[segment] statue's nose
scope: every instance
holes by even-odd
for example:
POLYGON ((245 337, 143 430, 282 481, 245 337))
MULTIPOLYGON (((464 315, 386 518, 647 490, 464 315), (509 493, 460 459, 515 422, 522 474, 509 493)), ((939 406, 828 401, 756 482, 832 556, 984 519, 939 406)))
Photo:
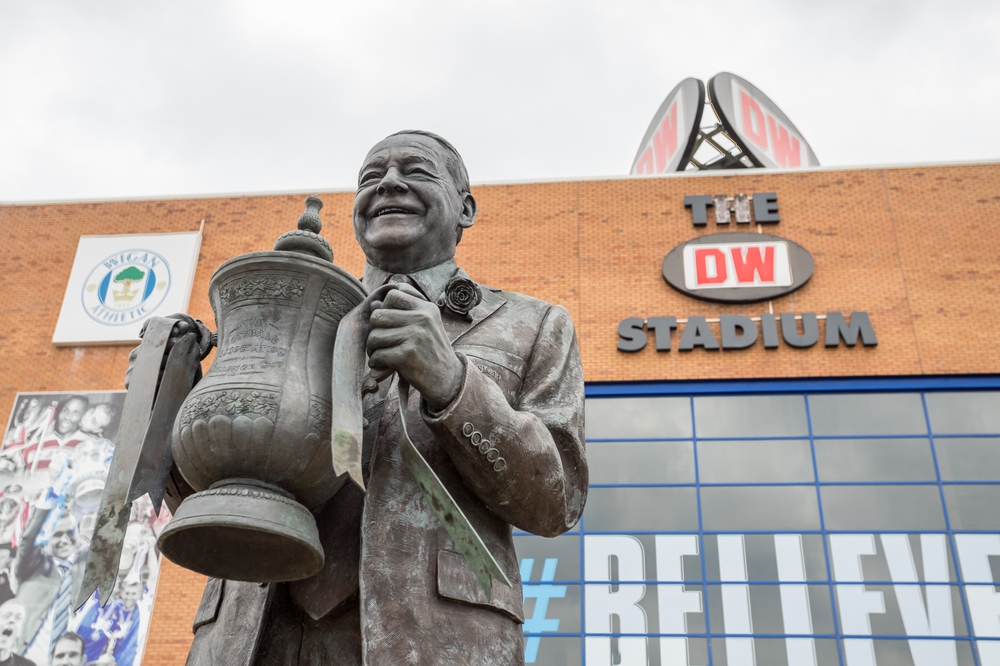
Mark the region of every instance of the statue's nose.
POLYGON ((408 188, 400 173, 396 167, 390 167, 383 178, 380 182, 377 188, 377 194, 384 195, 394 193, 402 193, 408 191, 408 188))

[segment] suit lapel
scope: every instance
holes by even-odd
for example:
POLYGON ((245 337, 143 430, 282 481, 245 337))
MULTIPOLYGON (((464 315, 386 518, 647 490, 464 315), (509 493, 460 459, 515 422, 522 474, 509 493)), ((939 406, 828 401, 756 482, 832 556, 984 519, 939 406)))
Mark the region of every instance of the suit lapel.
POLYGON ((443 322, 450 341, 454 345, 456 341, 492 315, 502 306, 506 303, 506 299, 500 293, 481 286, 483 294, 483 300, 469 313, 472 318, 460 318, 449 313, 443 316, 443 322))

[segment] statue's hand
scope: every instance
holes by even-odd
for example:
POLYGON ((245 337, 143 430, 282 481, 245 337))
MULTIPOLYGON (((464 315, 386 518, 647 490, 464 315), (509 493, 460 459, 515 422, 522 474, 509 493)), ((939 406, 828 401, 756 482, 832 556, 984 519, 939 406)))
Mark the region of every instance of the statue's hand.
POLYGON ((405 285, 388 293, 383 301, 372 303, 371 328, 367 343, 370 367, 374 373, 384 374, 395 370, 420 392, 429 407, 434 410, 440 410, 448 406, 460 392, 464 370, 463 364, 453 349, 443 325, 439 308, 425 299, 411 287, 405 285))
MULTIPOLYGON (((213 345, 211 332, 199 321, 185 314, 178 313, 169 316, 169 318, 180 320, 173 325, 164 353, 160 371, 160 379, 162 379, 163 371, 170 351, 177 342, 186 334, 192 331, 198 335, 198 344, 201 352, 200 359, 204 358, 213 345)), ((132 374, 138 355, 139 347, 135 347, 129 354, 129 362, 125 378, 125 388, 128 389, 132 374)), ((145 327, 140 333, 140 338, 145 333, 145 327)))

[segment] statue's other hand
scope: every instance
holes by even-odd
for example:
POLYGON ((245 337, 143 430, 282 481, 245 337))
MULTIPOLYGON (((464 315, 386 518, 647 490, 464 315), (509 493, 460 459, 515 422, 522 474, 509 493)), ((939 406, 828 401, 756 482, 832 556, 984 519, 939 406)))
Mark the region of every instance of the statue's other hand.
POLYGON ((460 392, 465 368, 451 345, 443 324, 438 306, 412 293, 412 289, 399 288, 388 293, 379 307, 374 307, 370 318, 371 328, 367 343, 369 363, 373 376, 394 370, 416 388, 431 409, 440 410, 448 406, 460 392))
MULTIPOLYGON (((158 380, 162 378, 164 368, 170 351, 177 342, 185 335, 190 332, 194 332, 197 336, 197 340, 201 354, 199 360, 205 358, 213 345, 211 332, 201 321, 182 313, 169 315, 169 318, 178 320, 173 326, 166 345, 160 369, 160 376, 158 380)), ((128 389, 131 380, 131 376, 138 356, 138 346, 129 353, 129 362, 125 378, 125 388, 128 389)), ((140 332, 140 337, 144 337, 145 327, 140 332)))

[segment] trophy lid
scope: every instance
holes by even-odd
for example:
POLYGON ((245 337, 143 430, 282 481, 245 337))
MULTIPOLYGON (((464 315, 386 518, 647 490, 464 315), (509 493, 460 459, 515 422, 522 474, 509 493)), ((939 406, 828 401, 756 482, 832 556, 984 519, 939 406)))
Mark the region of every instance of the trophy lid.
POLYGON ((332 262, 333 258, 333 251, 327 240, 317 234, 322 228, 322 223, 318 213, 324 204, 318 196, 308 196, 305 201, 305 210, 299 217, 296 230, 288 232, 279 237, 274 246, 274 250, 281 251, 295 252, 312 256, 332 262))

